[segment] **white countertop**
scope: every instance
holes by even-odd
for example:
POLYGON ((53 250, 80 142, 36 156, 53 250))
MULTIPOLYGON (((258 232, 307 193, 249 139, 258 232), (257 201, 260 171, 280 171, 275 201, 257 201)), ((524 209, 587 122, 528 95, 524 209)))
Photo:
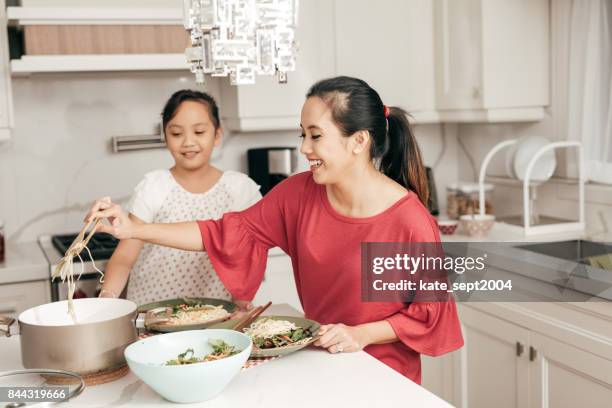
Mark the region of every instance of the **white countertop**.
POLYGON ((462 233, 460 226, 455 233, 451 235, 445 235, 441 234, 441 238, 442 242, 540 242, 551 241, 549 242, 580 239, 586 239, 586 233, 572 231, 563 233, 547 234, 542 234, 530 236, 525 236, 521 233, 517 232, 516 228, 510 227, 503 223, 496 222, 487 235, 478 237, 473 237, 462 233))
MULTIPOLYGON (((396 372, 365 352, 331 354, 321 348, 312 347, 268 362, 240 373, 218 397, 202 403, 181 405, 212 408, 219 407, 259 407, 263 408, 288 407, 369 407, 451 407, 448 403, 396 372)), ((162 398, 130 372, 125 377, 110 383, 86 388, 81 395, 70 401, 69 406, 105 407, 112 406, 166 406, 175 405, 162 398)), ((19 336, 0 340, 0 370, 21 369, 19 336)), ((271 306, 266 314, 297 315, 295 310, 285 304, 271 306)))
POLYGON ((11 244, 7 243, 5 250, 5 261, 0 263, 0 284, 23 282, 49 279, 49 263, 37 242, 27 242, 25 243, 11 244))

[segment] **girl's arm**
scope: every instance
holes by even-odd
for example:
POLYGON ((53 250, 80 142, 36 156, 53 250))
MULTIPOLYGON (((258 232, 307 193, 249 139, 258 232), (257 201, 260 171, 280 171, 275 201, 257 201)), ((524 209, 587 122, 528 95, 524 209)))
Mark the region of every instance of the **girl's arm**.
POLYGON ((99 223, 96 230, 108 233, 121 240, 134 239, 159 245, 171 247, 178 249, 193 251, 203 251, 203 246, 199 228, 197 222, 188 222, 161 224, 138 223, 133 221, 123 210, 119 205, 111 202, 110 198, 106 197, 95 202, 86 217, 86 221, 92 219, 108 219, 110 225, 99 223))
MULTIPOLYGON (((99 297, 119 297, 126 285, 131 270, 138 257, 145 242, 135 239, 125 239, 120 241, 112 256, 106 266, 103 286, 99 297)), ((138 224, 144 224, 140 219, 130 214, 129 217, 132 221, 138 224)))

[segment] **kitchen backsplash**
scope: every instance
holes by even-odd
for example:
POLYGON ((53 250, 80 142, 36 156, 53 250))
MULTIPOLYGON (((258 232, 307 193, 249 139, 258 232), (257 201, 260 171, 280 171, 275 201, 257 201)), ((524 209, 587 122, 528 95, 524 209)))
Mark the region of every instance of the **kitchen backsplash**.
MULTIPOLYGON (((44 75, 12 79, 16 127, 11 140, 0 144, 0 219, 5 219, 8 241, 34 241, 39 234, 69 232, 79 229, 86 209, 95 198, 107 195, 120 202, 126 202, 134 187, 149 170, 171 166, 172 159, 165 149, 130 152, 115 154, 111 152, 110 140, 112 136, 154 134, 157 119, 165 101, 174 90, 196 87, 192 76, 173 73, 141 73, 137 74, 100 74, 44 75)), ((455 127, 451 127, 444 137, 446 144, 444 155, 440 158, 443 137, 440 125, 424 125, 416 127, 416 134, 422 149, 426 164, 439 163, 435 171, 439 197, 443 198, 444 186, 457 177, 457 153, 455 127)), ((247 148, 276 145, 299 147, 298 130, 287 132, 269 132, 228 135, 213 162, 218 168, 247 172, 246 153, 247 148)), ((207 90, 216 98, 219 94, 216 81, 210 81, 207 90)), ((307 169, 307 162, 300 155, 299 170, 307 169)))

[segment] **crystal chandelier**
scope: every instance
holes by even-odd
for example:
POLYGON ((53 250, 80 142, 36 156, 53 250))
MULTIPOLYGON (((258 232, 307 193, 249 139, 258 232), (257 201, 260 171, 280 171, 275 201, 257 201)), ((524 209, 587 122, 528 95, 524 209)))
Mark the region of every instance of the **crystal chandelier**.
POLYGON ((297 48, 294 38, 294 30, 297 24, 298 0, 184 0, 184 27, 190 33, 191 45, 185 52, 191 70, 195 75, 197 83, 204 83, 204 74, 215 76, 230 76, 232 85, 255 84, 255 74, 272 75, 277 74, 280 83, 287 83, 287 72, 295 70, 295 60, 297 48))

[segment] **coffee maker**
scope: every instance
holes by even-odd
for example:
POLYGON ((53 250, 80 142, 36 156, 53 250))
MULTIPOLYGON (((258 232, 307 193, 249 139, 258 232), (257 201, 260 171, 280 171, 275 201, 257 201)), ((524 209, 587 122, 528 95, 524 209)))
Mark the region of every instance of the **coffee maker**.
POLYGON ((247 152, 248 166, 248 176, 261 186, 261 192, 263 196, 277 184, 295 172, 297 167, 297 152, 295 147, 268 147, 264 148, 249 149, 247 152))

